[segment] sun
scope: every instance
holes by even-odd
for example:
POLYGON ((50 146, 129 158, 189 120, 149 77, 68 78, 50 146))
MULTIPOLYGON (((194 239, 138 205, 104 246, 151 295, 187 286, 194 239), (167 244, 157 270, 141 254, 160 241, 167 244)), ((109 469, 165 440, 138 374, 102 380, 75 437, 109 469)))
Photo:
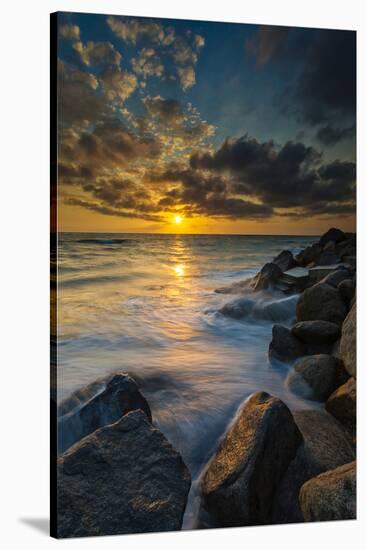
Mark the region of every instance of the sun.
POLYGON ((179 224, 181 224, 183 220, 183 217, 179 215, 176 215, 174 218, 174 223, 179 224))

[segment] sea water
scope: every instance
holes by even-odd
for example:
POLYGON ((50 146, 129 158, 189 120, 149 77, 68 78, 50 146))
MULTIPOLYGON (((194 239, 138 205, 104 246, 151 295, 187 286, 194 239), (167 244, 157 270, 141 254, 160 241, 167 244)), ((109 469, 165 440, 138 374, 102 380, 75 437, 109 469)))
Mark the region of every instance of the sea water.
POLYGON ((293 320, 297 298, 266 291, 254 294, 249 288, 241 296, 218 293, 214 290, 252 277, 263 265, 284 249, 295 252, 315 241, 315 237, 271 236, 245 236, 61 233, 58 244, 58 365, 57 371, 58 399, 63 399, 76 389, 114 372, 127 372, 135 378, 151 407, 154 422, 181 454, 191 472, 193 483, 184 523, 185 528, 193 527, 198 505, 197 481, 237 408, 251 393, 261 390, 281 398, 292 410, 314 407, 313 403, 293 395, 286 384, 288 365, 273 367, 268 360, 268 348, 273 323, 290 324, 293 320), (241 319, 234 319, 220 313, 221 306, 238 299, 245 302, 241 319))

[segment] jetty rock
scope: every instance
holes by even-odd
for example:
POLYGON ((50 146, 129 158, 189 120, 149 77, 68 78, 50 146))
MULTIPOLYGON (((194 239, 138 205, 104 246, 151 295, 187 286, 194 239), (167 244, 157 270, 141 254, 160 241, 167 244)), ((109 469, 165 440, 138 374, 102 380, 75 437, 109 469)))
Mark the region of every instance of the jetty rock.
POLYGON ((133 410, 142 409, 151 422, 151 413, 150 408, 146 400, 139 390, 137 384, 128 374, 120 373, 111 376, 104 381, 100 380, 77 391, 59 405, 58 412, 58 452, 62 453, 77 441, 101 427, 113 423, 125 414, 133 410))
POLYGON ((356 303, 354 303, 342 325, 342 333, 340 343, 339 353, 350 376, 356 378, 356 340, 357 334, 356 325, 357 321, 356 308, 356 303))
POLYGON ((332 322, 336 324, 341 325, 347 314, 347 308, 338 290, 332 286, 326 283, 318 283, 306 289, 301 295, 300 295, 296 308, 297 321, 303 321, 320 320, 332 322))
POLYGON ((346 427, 350 429, 351 433, 355 434, 356 428, 356 380, 353 378, 349 378, 348 381, 336 389, 329 397, 325 405, 326 410, 346 426, 346 427))
POLYGON ((304 321, 296 323, 292 328, 291 331, 295 336, 305 343, 310 344, 332 344, 338 340, 341 334, 341 331, 339 325, 328 321, 315 320, 313 321, 304 321))
POLYGON ((305 410, 292 413, 303 438, 303 442, 299 447, 295 457, 282 478, 274 498, 272 510, 272 523, 288 523, 305 521, 299 503, 299 493, 302 485, 308 480, 319 474, 355 460, 355 451, 350 442, 349 435, 342 425, 331 415, 323 410, 305 410))
POLYGON ((302 436, 287 406, 279 399, 264 392, 258 392, 247 400, 232 424, 203 476, 201 484, 202 498, 202 506, 210 516, 215 526, 238 526, 266 524, 270 522, 273 496, 283 475, 302 441, 302 436))
POLYGON ((305 521, 326 521, 337 520, 356 519, 356 462, 354 461, 327 472, 323 473, 316 477, 308 481, 302 486, 299 499, 301 508, 305 521))
POLYGON ((191 483, 190 474, 182 459, 161 432, 150 423, 145 413, 140 410, 130 412, 115 423, 104 427, 87 436, 65 452, 58 460, 58 513, 57 534, 59 538, 119 534, 171 531, 181 529, 183 516, 191 483))

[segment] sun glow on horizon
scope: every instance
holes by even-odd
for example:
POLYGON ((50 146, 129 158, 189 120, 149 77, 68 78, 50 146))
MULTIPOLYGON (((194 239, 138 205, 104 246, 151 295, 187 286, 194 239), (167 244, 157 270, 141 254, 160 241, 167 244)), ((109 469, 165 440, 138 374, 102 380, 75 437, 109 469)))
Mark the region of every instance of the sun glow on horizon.
POLYGON ((174 219, 174 223, 177 224, 181 224, 183 221, 183 217, 180 215, 175 215, 174 219))

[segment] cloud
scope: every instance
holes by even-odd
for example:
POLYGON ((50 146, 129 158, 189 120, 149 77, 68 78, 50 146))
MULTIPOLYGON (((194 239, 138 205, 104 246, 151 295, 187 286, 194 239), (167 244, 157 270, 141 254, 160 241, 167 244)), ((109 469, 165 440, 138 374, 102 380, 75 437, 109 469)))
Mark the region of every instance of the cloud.
POLYGON ((304 67, 296 85, 295 100, 298 106, 299 114, 304 121, 310 124, 328 123, 337 116, 337 120, 350 118, 354 120, 356 104, 356 35, 355 31, 322 30, 312 44, 306 57, 304 67))
POLYGON ((77 206, 105 215, 121 217, 126 218, 136 218, 143 219, 149 221, 161 222, 164 219, 158 215, 145 214, 139 211, 130 210, 126 210, 118 208, 109 207, 99 203, 85 200, 75 197, 71 197, 65 199, 64 203, 73 206, 77 206))
POLYGON ((161 77, 164 72, 164 66, 159 58, 156 54, 155 50, 151 48, 144 48, 140 50, 137 58, 132 58, 131 63, 133 70, 136 74, 140 75, 145 78, 152 76, 161 77))
POLYGON ((334 145, 341 141, 350 139, 355 138, 356 132, 356 128, 354 124, 350 126, 342 128, 336 128, 328 124, 318 130, 316 136, 319 142, 321 142, 323 145, 330 146, 334 145))
POLYGON ((190 162, 192 169, 203 170, 213 173, 230 175, 232 179, 232 192, 252 198, 264 204, 269 204, 274 208, 292 208, 309 211, 329 210, 329 203, 354 203, 355 197, 355 163, 338 161, 328 164, 321 164, 321 155, 313 148, 300 143, 288 142, 278 150, 272 142, 261 142, 247 136, 234 140, 226 140, 215 153, 193 154, 190 162))
POLYGON ((88 66, 92 66, 100 64, 106 64, 119 65, 121 61, 122 56, 114 47, 110 42, 94 42, 90 41, 84 44, 80 41, 78 41, 73 44, 73 48, 80 58, 83 63, 88 66))
POLYGON ((136 89, 138 85, 137 79, 135 75, 126 71, 109 67, 102 73, 101 78, 107 99, 111 101, 118 100, 124 102, 136 89))
POLYGON ((76 25, 68 24, 64 24, 60 26, 59 30, 59 34, 62 38, 70 40, 79 40, 80 38, 80 28, 76 25))
POLYGON ((187 66, 189 67, 178 67, 177 70, 178 76, 179 76, 182 88, 185 91, 195 85, 196 80, 195 77, 195 71, 193 67, 191 66, 187 66))
POLYGON ((122 40, 128 43, 129 42, 135 45, 140 39, 147 39, 154 43, 158 43, 164 41, 164 31, 162 26, 160 23, 147 21, 142 19, 130 19, 126 20, 123 18, 113 16, 109 16, 107 19, 107 23, 113 32, 122 40))
POLYGON ((277 26, 261 25, 258 29, 253 38, 247 40, 245 46, 248 54, 254 57, 258 65, 264 65, 270 62, 279 49, 284 42, 290 29, 286 27, 277 26))

